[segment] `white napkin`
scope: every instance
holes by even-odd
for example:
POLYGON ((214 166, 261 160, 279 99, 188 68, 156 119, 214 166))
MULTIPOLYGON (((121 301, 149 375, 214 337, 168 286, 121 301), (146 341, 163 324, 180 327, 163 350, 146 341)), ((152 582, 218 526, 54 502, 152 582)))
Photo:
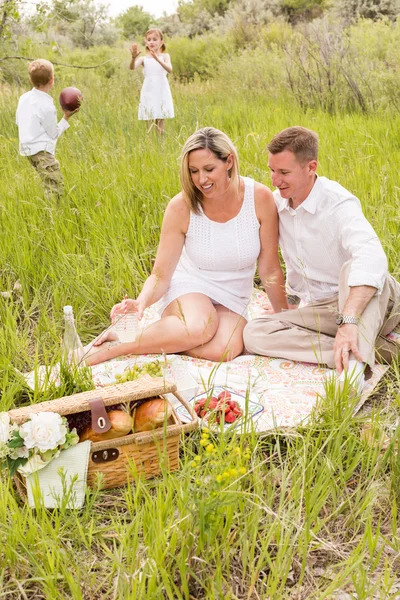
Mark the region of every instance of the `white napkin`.
POLYGON ((68 496, 66 504, 66 508, 75 509, 80 508, 84 505, 88 465, 91 445, 91 441, 87 440, 62 451, 58 457, 54 459, 44 468, 28 476, 26 480, 29 506, 35 507, 35 499, 39 490, 41 494, 41 500, 46 508, 59 508, 62 504, 64 500, 64 494, 68 496), (61 468, 63 475, 61 477, 61 468))

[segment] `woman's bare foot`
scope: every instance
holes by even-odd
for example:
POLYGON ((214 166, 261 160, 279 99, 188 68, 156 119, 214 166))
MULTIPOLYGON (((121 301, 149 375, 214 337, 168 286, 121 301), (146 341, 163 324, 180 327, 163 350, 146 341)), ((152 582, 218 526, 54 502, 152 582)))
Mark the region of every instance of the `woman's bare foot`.
POLYGON ((88 345, 84 347, 84 360, 88 366, 92 366, 97 364, 108 360, 111 358, 108 351, 112 347, 120 344, 121 343, 118 339, 111 341, 107 341, 98 346, 95 346, 94 343, 88 345))
POLYGON ((97 363, 101 362, 107 359, 101 359, 101 354, 102 350, 107 349, 111 344, 114 345, 120 343, 117 335, 115 331, 111 328, 104 331, 91 342, 84 347, 83 360, 90 366, 97 363))
POLYGON ((93 346, 99 346, 103 344, 104 342, 109 341, 119 341, 118 335, 117 334, 112 327, 111 327, 107 329, 94 339, 91 343, 86 346, 86 348, 93 346))

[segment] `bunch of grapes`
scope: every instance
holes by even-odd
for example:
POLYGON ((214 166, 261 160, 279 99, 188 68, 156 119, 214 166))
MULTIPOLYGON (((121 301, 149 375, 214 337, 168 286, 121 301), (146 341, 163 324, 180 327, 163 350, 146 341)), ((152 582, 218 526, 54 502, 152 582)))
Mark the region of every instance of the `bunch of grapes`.
POLYGON ((140 366, 136 364, 130 369, 126 371, 121 375, 116 375, 117 383, 122 383, 126 381, 131 381, 137 379, 142 376, 147 374, 153 377, 160 377, 163 375, 161 366, 160 361, 156 360, 144 364, 140 366))

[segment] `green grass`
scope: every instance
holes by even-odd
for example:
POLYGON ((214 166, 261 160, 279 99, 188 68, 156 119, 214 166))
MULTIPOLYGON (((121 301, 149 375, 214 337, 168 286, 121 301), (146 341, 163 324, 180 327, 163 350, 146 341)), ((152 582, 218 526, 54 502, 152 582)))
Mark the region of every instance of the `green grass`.
MULTIPOLYGON (((61 599, 238 599, 333 598, 340 589, 360 599, 399 597, 398 556, 400 545, 397 518, 400 477, 396 432, 385 450, 379 447, 380 432, 396 421, 400 403, 398 365, 389 370, 379 394, 369 404, 369 410, 354 419, 345 399, 329 398, 322 411, 305 429, 267 438, 210 439, 202 445, 199 431, 182 444, 181 470, 119 490, 89 492, 84 510, 36 511, 23 505, 6 476, 0 482, 0 598, 61 599), (365 420, 371 421, 378 441, 375 445, 362 440, 359 432, 365 420)), ((318 130, 321 141, 319 173, 337 180, 359 197, 365 212, 382 240, 394 276, 400 276, 399 197, 398 176, 400 115, 327 115, 321 112, 303 113, 285 96, 273 104, 268 95, 220 90, 216 81, 173 86, 177 118, 166 122, 165 140, 146 133, 144 124, 137 121, 138 75, 123 71, 123 79, 98 81, 95 76, 79 73, 74 83, 82 89, 86 102, 58 143, 57 152, 65 178, 66 193, 60 203, 45 202, 39 182, 28 161, 18 154, 14 116, 19 90, 4 87, 0 96, 0 220, 1 292, 11 292, 0 298, 0 411, 27 400, 14 367, 24 372, 45 361, 48 365, 58 360, 63 306, 72 303, 84 343, 107 325, 110 307, 125 294, 137 294, 155 255, 163 212, 168 200, 179 191, 179 151, 187 136, 200 126, 213 125, 227 132, 238 147, 242 173, 269 185, 266 145, 275 132, 294 123, 318 130)))

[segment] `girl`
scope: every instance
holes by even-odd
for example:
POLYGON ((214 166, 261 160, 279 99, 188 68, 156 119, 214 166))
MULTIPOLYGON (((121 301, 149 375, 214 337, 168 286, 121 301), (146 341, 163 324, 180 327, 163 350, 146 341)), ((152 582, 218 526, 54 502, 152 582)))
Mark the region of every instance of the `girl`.
POLYGON ((161 30, 157 28, 153 28, 148 30, 145 36, 146 56, 138 58, 140 54, 137 44, 132 44, 131 51, 132 58, 129 67, 132 70, 142 66, 144 67, 144 81, 141 92, 138 114, 138 120, 154 121, 157 133, 164 134, 164 118, 174 118, 174 113, 172 97, 167 77, 167 73, 172 73, 172 67, 169 55, 165 53, 166 48, 161 30))
POLYGON ((107 331, 96 339, 86 355, 87 363, 91 365, 125 354, 169 353, 183 352, 189 355, 214 361, 232 360, 243 351, 243 330, 246 324, 246 311, 252 293, 254 276, 257 264, 259 275, 275 311, 279 312, 287 307, 283 276, 278 257, 278 215, 272 193, 268 188, 252 179, 240 176, 236 149, 226 134, 210 126, 193 133, 185 144, 181 156, 181 191, 171 200, 166 209, 154 267, 137 299, 125 299, 111 310, 111 319, 115 321, 122 312, 134 312, 141 320, 145 308, 156 302, 162 318, 144 330, 135 342, 117 343, 113 331, 107 331))

